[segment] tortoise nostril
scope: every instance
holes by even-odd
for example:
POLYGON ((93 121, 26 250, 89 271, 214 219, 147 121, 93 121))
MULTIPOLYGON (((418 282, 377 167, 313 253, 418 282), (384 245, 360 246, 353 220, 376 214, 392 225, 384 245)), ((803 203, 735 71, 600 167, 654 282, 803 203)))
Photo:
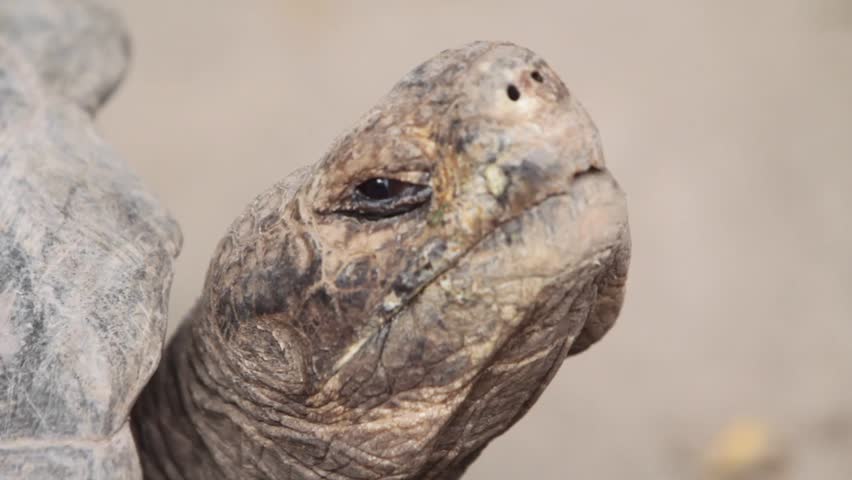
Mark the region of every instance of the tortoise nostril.
POLYGON ((517 87, 513 84, 509 84, 506 91, 509 98, 509 99, 513 101, 517 101, 520 97, 520 92, 517 87))

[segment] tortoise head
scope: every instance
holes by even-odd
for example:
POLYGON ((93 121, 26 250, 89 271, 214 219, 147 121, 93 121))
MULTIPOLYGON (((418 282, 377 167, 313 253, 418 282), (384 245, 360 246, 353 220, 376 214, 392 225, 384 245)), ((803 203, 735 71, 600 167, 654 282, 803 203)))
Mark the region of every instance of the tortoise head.
POLYGON ((321 162, 258 198, 221 243, 208 275, 202 325, 212 331, 239 395, 252 399, 266 423, 310 425, 310 441, 297 441, 260 421, 255 428, 283 441, 281 449, 305 464, 319 465, 307 444, 346 459, 346 468, 333 461, 316 469, 374 472, 383 476, 437 475, 462 467, 492 438, 506 429, 528 409, 568 354, 585 349, 611 326, 621 305, 630 249, 625 198, 605 166, 597 128, 554 71, 532 51, 510 44, 481 42, 441 53, 404 77, 383 101, 335 144, 321 162))

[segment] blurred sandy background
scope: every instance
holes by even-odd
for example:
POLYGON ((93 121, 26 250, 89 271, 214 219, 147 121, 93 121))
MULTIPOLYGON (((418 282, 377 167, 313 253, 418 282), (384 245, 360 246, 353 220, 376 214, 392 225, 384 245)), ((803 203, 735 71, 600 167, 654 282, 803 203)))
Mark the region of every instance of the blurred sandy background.
POLYGON ((609 165, 628 193, 635 250, 627 302, 618 325, 600 345, 565 364, 550 389, 527 417, 490 447, 470 471, 469 479, 709 479, 706 456, 728 448, 728 464, 768 464, 768 473, 741 478, 852 479, 852 0, 484 1, 375 2, 256 0, 116 0, 134 33, 135 61, 126 85, 98 119, 103 132, 168 205, 183 227, 185 242, 172 292, 172 318, 177 322, 198 295, 209 256, 227 226, 254 196, 300 165, 317 161, 335 136, 349 126, 407 71, 438 51, 477 39, 509 39, 542 53, 584 103, 602 130, 609 165), (731 426, 741 432, 718 445, 720 432, 731 426))

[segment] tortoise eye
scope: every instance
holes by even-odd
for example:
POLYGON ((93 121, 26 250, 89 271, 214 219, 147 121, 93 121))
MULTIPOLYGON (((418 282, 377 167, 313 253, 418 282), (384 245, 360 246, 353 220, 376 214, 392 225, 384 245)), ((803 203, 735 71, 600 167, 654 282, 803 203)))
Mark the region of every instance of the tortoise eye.
POLYGON ((356 190, 365 197, 372 200, 384 200, 399 196, 406 190, 406 186, 413 186, 413 184, 392 179, 386 178, 372 178, 358 185, 356 190))
POLYGON ((350 199, 345 207, 338 210, 338 213, 366 220, 377 220, 401 215, 414 210, 428 203, 431 197, 431 188, 427 185, 417 184, 385 177, 373 177, 357 185, 350 199))

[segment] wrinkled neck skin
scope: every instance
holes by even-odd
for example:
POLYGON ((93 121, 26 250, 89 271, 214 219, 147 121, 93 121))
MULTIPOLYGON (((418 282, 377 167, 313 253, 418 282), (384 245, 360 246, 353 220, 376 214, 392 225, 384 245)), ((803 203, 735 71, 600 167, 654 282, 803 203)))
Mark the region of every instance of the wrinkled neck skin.
POLYGON ((530 51, 513 45, 481 42, 442 53, 411 72, 354 128, 336 142, 323 160, 259 196, 231 228, 212 259, 202 297, 166 351, 159 368, 134 408, 132 422, 147 479, 458 479, 487 444, 521 418, 541 394, 567 356, 581 352, 602 337, 613 324, 622 304, 630 250, 625 197, 605 166, 597 129, 549 65, 530 51), (396 186, 376 199, 375 178, 396 186))
MULTIPOLYGON (((246 395, 247 390, 264 391, 269 387, 260 384, 224 387, 238 374, 217 361, 217 355, 209 350, 211 344, 194 335, 188 323, 180 329, 170 344, 164 361, 169 367, 158 370, 133 411, 132 424, 146 480, 184 479, 188 480, 247 479, 390 478, 459 479, 469 464, 478 456, 481 446, 449 461, 435 460, 440 466, 423 466, 408 474, 386 475, 380 472, 391 470, 372 467, 381 458, 358 453, 358 446, 333 440, 343 429, 357 430, 353 425, 316 425, 297 416, 283 415, 272 405, 258 401, 254 395, 246 395), (358 455, 360 464, 351 459, 358 455)), ((279 407, 287 409, 293 405, 285 400, 279 407)), ((544 385, 534 385, 536 397, 544 385)), ((370 440, 366 433, 358 433, 362 440, 370 440)), ((392 423, 384 428, 400 428, 392 423)), ((370 433, 379 434, 374 427, 370 433)))

